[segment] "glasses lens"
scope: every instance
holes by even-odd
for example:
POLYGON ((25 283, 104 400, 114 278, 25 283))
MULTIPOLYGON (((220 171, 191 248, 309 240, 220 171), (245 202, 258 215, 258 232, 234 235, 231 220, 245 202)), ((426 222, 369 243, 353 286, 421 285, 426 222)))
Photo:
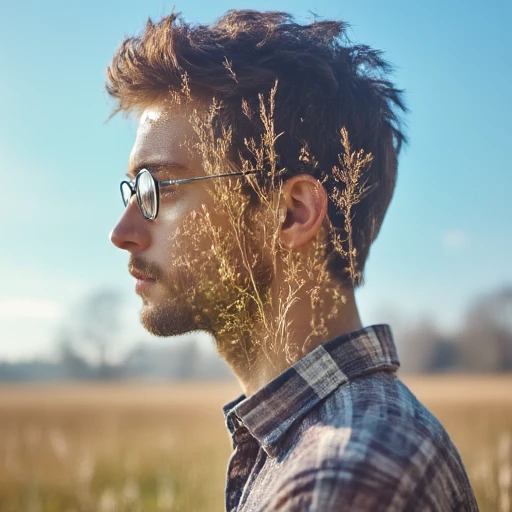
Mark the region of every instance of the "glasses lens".
POLYGON ((143 214, 147 219, 151 219, 155 218, 157 205, 156 186, 152 176, 147 170, 144 170, 139 173, 138 177, 137 190, 139 205, 143 214))
POLYGON ((125 207, 127 206, 131 198, 132 194, 132 190, 130 186, 127 182, 122 182, 121 185, 121 191, 123 202, 125 207))

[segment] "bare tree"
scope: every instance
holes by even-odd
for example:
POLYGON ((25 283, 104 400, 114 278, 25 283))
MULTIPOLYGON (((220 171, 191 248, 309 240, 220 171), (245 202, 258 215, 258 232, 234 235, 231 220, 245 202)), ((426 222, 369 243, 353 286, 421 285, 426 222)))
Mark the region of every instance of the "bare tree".
POLYGON ((462 354, 462 362, 465 368, 469 370, 486 372, 503 371, 512 371, 512 286, 507 286, 488 295, 478 298, 468 310, 464 327, 460 335, 460 342, 462 354))
POLYGON ((401 336, 403 343, 401 343, 400 357, 404 370, 408 373, 422 373, 436 370, 438 368, 433 368, 433 360, 436 359, 436 347, 442 336, 439 328, 433 320, 428 318, 424 318, 413 325, 404 330, 401 336))
MULTIPOLYGON (((91 356, 97 368, 97 376, 102 379, 110 376, 110 366, 108 362, 108 354, 109 348, 114 342, 119 333, 121 327, 122 295, 116 290, 103 288, 94 291, 89 294, 75 307, 62 332, 66 332, 66 343, 69 350, 71 346, 73 354, 82 356, 87 352, 91 356)), ((60 340, 61 354, 62 356, 62 340, 60 340)))
POLYGON ((73 335, 69 330, 63 327, 57 332, 56 341, 58 356, 58 361, 61 367, 64 378, 79 379, 88 379, 93 376, 90 365, 85 358, 78 353, 73 343, 73 335))

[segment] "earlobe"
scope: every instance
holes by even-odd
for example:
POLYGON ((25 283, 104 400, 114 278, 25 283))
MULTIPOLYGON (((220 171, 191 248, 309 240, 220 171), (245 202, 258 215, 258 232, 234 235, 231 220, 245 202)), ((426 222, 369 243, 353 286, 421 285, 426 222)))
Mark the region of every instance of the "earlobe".
POLYGON ((282 192, 283 196, 279 212, 281 227, 280 239, 283 245, 290 250, 298 248, 312 240, 318 232, 327 214, 327 208, 328 198, 325 189, 321 183, 312 176, 303 174, 291 178, 284 184, 282 192))

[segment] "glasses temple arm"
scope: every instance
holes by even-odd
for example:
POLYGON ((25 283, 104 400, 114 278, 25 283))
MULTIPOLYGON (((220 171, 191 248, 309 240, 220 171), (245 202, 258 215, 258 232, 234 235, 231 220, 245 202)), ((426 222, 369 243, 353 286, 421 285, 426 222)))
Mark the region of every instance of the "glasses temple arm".
POLYGON ((159 186, 162 187, 199 180, 202 180, 219 177, 227 177, 234 176, 251 174, 255 174, 261 172, 260 170, 254 170, 252 171, 242 171, 233 173, 210 175, 196 177, 179 179, 164 181, 159 182, 159 186))

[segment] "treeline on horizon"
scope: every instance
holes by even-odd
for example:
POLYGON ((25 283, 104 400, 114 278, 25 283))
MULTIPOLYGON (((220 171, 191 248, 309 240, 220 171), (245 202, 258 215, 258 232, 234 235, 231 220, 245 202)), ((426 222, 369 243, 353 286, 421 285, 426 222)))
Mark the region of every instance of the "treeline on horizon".
POLYGON ((168 347, 158 347, 143 343, 135 347, 119 362, 115 363, 104 361, 98 363, 92 362, 75 350, 71 344, 63 343, 60 347, 59 355, 56 361, 35 360, 20 362, 0 362, 0 382, 21 382, 34 381, 45 382, 105 380, 179 381, 184 380, 214 380, 229 379, 231 374, 226 364, 217 356, 200 348, 194 339, 186 342, 170 343, 168 347))
MULTIPOLYGON (((58 355, 55 361, 34 360, 21 362, 0 362, 0 381, 7 382, 91 380, 133 380, 152 381, 212 380, 233 378, 229 368, 217 355, 201 348, 196 340, 174 342, 170 340, 168 346, 153 346, 149 343, 142 343, 134 347, 121 361, 111 362, 107 356, 110 348, 119 336, 122 298, 120 294, 111 290, 102 290, 87 297, 80 306, 80 313, 74 316, 74 328, 61 330, 57 339, 58 355), (96 352, 96 358, 87 357, 80 350, 85 344, 96 352)), ((446 334, 432 321, 425 321, 395 333, 399 357, 401 361, 401 373, 503 373, 512 371, 512 284, 487 295, 478 297, 468 309, 461 326, 456 333, 446 334)))

